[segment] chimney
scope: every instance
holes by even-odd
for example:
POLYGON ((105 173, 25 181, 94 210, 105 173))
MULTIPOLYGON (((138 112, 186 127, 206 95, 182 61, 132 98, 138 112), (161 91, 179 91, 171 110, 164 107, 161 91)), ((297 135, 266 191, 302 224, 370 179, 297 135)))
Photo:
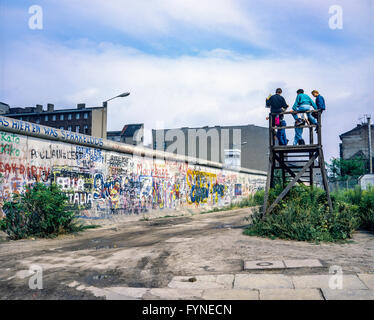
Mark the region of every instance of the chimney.
POLYGON ((77 109, 85 109, 85 103, 80 103, 78 104, 77 105, 77 109))
POLYGON ((43 105, 37 104, 36 107, 35 111, 39 113, 43 111, 43 105))
POLYGON ((54 110, 54 104, 47 104, 47 111, 49 112, 53 112, 54 110))

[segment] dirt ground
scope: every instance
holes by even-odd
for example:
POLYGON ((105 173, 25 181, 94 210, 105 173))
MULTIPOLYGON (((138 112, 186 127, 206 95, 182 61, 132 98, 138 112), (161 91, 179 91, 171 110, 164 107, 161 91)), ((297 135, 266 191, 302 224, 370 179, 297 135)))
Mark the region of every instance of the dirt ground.
MULTIPOLYGON (((99 299, 88 292, 71 288, 66 284, 76 281, 87 286, 103 287, 114 286, 158 288, 166 287, 173 276, 228 274, 249 273, 243 270, 243 261, 262 260, 309 259, 320 259, 325 268, 301 269, 292 269, 283 272, 290 274, 299 274, 328 273, 328 266, 339 265, 345 274, 362 273, 374 273, 374 234, 361 231, 357 232, 349 243, 339 244, 315 244, 302 242, 268 239, 243 235, 243 230, 248 223, 247 218, 250 214, 250 209, 238 210, 178 217, 152 219, 148 221, 131 221, 89 230, 75 235, 61 236, 55 239, 44 239, 11 241, 3 239, 0 243, 0 299, 99 299), (43 267, 43 290, 29 290, 29 267, 32 263, 43 267)), ((270 273, 274 271, 267 270, 262 272, 270 273)))

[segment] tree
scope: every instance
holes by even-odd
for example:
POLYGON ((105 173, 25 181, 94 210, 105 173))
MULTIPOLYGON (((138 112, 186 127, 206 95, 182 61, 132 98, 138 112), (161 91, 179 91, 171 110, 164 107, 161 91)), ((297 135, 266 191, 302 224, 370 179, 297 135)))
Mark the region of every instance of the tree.
POLYGON ((366 173, 367 173, 366 160, 360 157, 354 157, 356 158, 346 160, 341 158, 332 158, 331 163, 327 165, 329 170, 330 176, 332 178, 342 180, 346 180, 351 177, 358 177, 366 173))

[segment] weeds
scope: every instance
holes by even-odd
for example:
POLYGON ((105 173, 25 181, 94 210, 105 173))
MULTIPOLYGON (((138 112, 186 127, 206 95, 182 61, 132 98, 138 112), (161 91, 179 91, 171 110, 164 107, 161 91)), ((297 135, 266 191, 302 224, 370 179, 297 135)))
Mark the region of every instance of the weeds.
POLYGON ((19 194, 13 194, 12 201, 5 201, 2 209, 6 216, 0 222, 0 229, 8 234, 11 239, 20 239, 32 236, 41 237, 54 237, 59 234, 76 232, 91 228, 98 227, 95 225, 85 226, 77 223, 74 211, 69 210, 68 198, 55 183, 48 186, 41 183, 37 183, 31 187, 27 185, 25 193, 19 194))
MULTIPOLYGON (((329 210, 326 194, 322 189, 303 186, 297 186, 292 188, 285 198, 277 205, 272 213, 262 218, 260 209, 253 215, 251 224, 244 232, 244 234, 275 238, 287 239, 303 241, 328 242, 344 241, 350 238, 355 230, 359 228, 374 229, 374 189, 363 191, 359 188, 352 190, 339 191, 331 194, 334 209, 332 213, 329 210)), ((282 187, 278 186, 270 190, 269 197, 269 202, 274 201, 281 191, 282 187)))

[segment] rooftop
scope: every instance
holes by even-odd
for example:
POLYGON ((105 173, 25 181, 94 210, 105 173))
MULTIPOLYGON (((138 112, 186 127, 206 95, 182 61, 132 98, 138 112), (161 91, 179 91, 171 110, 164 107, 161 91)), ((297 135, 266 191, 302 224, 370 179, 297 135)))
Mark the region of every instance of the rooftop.
MULTIPOLYGON (((367 128, 367 124, 358 124, 356 127, 340 135, 339 136, 341 140, 343 136, 344 137, 349 135, 355 132, 362 130, 363 128, 367 128)), ((374 125, 372 123, 371 127, 373 131, 374 129, 374 125)))
MULTIPOLYGON (((47 106, 47 110, 43 110, 43 105, 36 105, 36 107, 14 107, 9 108, 9 112, 7 112, 7 115, 12 116, 16 115, 19 116, 34 114, 44 114, 65 113, 72 113, 81 112, 86 110, 89 111, 95 109, 100 109, 103 107, 86 107, 85 104, 78 104, 76 108, 61 109, 55 110, 53 104, 48 104, 47 106)), ((0 104, 6 105, 8 105, 4 103, 0 104)))
POLYGON ((143 128, 144 124, 126 124, 121 131, 109 131, 107 132, 107 136, 116 136, 129 137, 133 137, 136 132, 137 131, 143 128))

